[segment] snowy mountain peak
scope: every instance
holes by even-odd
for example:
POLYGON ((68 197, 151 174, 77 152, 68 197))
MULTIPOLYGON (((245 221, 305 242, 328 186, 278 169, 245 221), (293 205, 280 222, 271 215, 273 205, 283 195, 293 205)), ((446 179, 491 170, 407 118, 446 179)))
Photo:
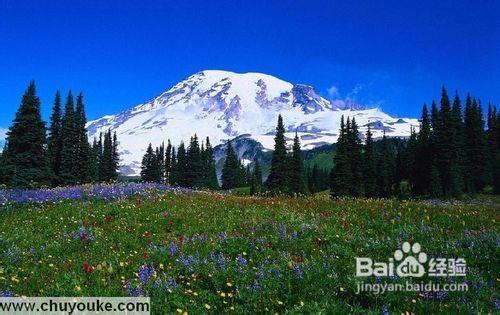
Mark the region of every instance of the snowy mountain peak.
POLYGON ((141 158, 148 143, 158 145, 169 138, 175 146, 182 140, 187 141, 195 133, 202 136, 209 136, 212 143, 216 146, 226 140, 246 133, 262 144, 264 148, 271 149, 274 130, 278 114, 282 115, 288 132, 299 131, 304 149, 310 149, 316 146, 336 141, 341 115, 354 116, 360 126, 380 122, 379 128, 380 132, 386 131, 389 135, 409 136, 410 124, 418 125, 417 120, 396 124, 397 120, 387 115, 378 109, 356 110, 341 108, 323 98, 310 86, 302 84, 293 84, 269 75, 260 73, 239 73, 217 70, 205 70, 196 73, 181 81, 165 92, 151 100, 116 115, 108 115, 88 123, 87 127, 91 138, 103 131, 111 129, 117 132, 122 162, 122 171, 127 174, 138 174, 141 158))

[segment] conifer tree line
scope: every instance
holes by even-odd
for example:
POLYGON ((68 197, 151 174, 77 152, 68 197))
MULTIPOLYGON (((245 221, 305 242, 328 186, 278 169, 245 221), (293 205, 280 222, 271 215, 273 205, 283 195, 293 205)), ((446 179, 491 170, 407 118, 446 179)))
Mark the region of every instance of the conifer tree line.
POLYGON ((0 183, 12 187, 26 188, 32 187, 70 185, 102 181, 108 181, 117 179, 118 160, 116 133, 112 135, 110 130, 101 136, 99 140, 94 139, 94 144, 90 145, 88 140, 86 126, 87 121, 85 111, 83 95, 81 92, 76 98, 76 103, 71 91, 67 94, 63 111, 60 91, 56 92, 48 131, 40 113, 41 103, 36 93, 35 84, 32 80, 24 94, 19 108, 8 132, 4 149, 0 157, 0 183))
POLYGON ((300 141, 296 132, 295 135, 291 152, 288 152, 286 147, 285 130, 282 117, 283 116, 279 115, 276 130, 275 139, 275 144, 271 162, 271 167, 269 175, 263 187, 266 193, 275 194, 284 194, 297 195, 309 193, 306 183, 306 178, 307 178, 302 159, 300 141))
POLYGON ((196 133, 190 140, 190 145, 186 148, 182 141, 177 149, 177 154, 169 139, 166 148, 163 142, 159 147, 153 148, 151 144, 148 145, 145 155, 143 156, 141 168, 141 180, 148 182, 154 182, 183 187, 219 189, 216 172, 212 146, 208 136, 201 146, 196 133))
POLYGON ((433 100, 429 113, 427 105, 423 106, 419 132, 413 129, 408 140, 398 142, 388 138, 384 135, 378 146, 374 145, 370 128, 366 132, 366 140, 364 145, 360 142, 358 129, 355 119, 342 117, 337 149, 334 158, 334 166, 331 173, 331 196, 342 196, 389 197, 397 194, 404 197, 417 196, 440 198, 445 197, 459 197, 464 194, 474 194, 489 189, 498 194, 500 190, 500 153, 499 146, 500 132, 499 128, 500 116, 495 106, 488 104, 488 111, 485 125, 481 104, 479 100, 467 95, 464 108, 457 92, 452 102, 443 86, 439 107, 433 100))

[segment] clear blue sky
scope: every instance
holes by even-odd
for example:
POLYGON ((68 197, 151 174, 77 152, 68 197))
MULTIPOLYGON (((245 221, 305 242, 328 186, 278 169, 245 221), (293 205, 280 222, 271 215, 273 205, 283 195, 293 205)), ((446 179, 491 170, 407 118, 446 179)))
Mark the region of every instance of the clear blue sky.
POLYGON ((268 73, 291 82, 311 84, 324 96, 336 88, 341 97, 351 97, 362 103, 380 104, 386 112, 400 116, 418 116, 423 102, 438 97, 441 85, 445 84, 450 90, 469 91, 486 101, 500 103, 500 1, 403 1, 333 1, 268 1, 147 1, 59 1, 0 0, 0 128, 9 126, 28 81, 35 78, 42 101, 44 118, 48 119, 55 90, 84 92, 89 119, 123 110, 153 97, 195 72, 205 69, 221 69, 242 72, 254 71, 268 73))

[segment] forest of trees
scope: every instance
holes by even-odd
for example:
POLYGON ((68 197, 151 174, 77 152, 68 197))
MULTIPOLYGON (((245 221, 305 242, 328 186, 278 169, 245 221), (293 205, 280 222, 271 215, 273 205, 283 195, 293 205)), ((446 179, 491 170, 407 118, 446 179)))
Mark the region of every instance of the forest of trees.
POLYGON ((219 185, 217 180, 212 146, 208 137, 201 145, 196 134, 191 139, 187 149, 182 141, 179 146, 176 153, 174 148, 168 139, 167 146, 163 144, 159 147, 153 148, 150 143, 142 160, 141 171, 141 180, 149 182, 156 182, 176 186, 196 188, 201 188, 218 189, 219 185))
POLYGON ((32 187, 73 185, 94 182, 104 182, 116 180, 118 176, 118 165, 119 159, 117 149, 118 144, 116 135, 108 131, 103 134, 90 145, 87 134, 86 126, 87 122, 82 92, 76 98, 76 105, 71 90, 67 95, 63 111, 60 92, 56 92, 48 131, 41 117, 41 103, 36 93, 35 83, 31 82, 22 98, 21 104, 7 133, 5 146, 0 156, 0 183, 9 187, 27 188, 32 187))
MULTIPOLYGON (((439 107, 433 100, 429 114, 427 106, 423 106, 419 133, 413 128, 409 139, 389 138, 384 135, 376 142, 369 126, 362 142, 355 117, 341 117, 339 136, 333 158, 333 170, 326 170, 315 164, 311 167, 304 167, 299 139, 296 133, 291 152, 287 151, 283 119, 279 115, 269 175, 264 183, 260 161, 254 161, 252 169, 243 166, 233 149, 231 141, 227 142, 226 156, 221 176, 222 189, 250 186, 250 193, 283 194, 291 195, 313 193, 330 188, 331 196, 376 197, 421 197, 442 198, 459 197, 465 194, 473 195, 479 192, 500 192, 500 129, 500 116, 495 107, 489 104, 485 123, 480 102, 467 94, 464 110, 458 92, 452 102, 443 87, 439 107)), ((196 136, 194 136, 187 151, 181 142, 176 157, 169 143, 165 160, 169 161, 166 165, 157 157, 165 155, 162 147, 154 149, 150 145, 143 161, 142 179, 190 187, 218 188, 213 160, 207 156, 210 146, 200 150, 196 136), (176 174, 173 181, 167 174, 176 174)))
POLYGON ((341 128, 334 160, 334 167, 331 173, 331 196, 348 196, 389 197, 395 195, 406 197, 412 196, 437 197, 459 197, 465 193, 471 195, 487 190, 492 190, 496 194, 500 193, 500 132, 499 128, 500 118, 495 106, 488 104, 487 123, 486 129, 480 101, 467 94, 464 111, 458 92, 452 102, 443 87, 439 107, 433 100, 429 114, 427 106, 423 106, 419 132, 412 131, 410 138, 397 145, 384 135, 376 149, 370 129, 367 130, 364 146, 359 139, 358 128, 354 118, 341 121, 341 128))
MULTIPOLYGON (((339 136, 333 156, 333 170, 324 169, 318 164, 305 166, 297 132, 291 150, 287 150, 283 120, 279 115, 269 173, 265 182, 261 161, 256 160, 250 165, 243 165, 234 149, 231 141, 226 142, 226 154, 219 181, 216 172, 213 148, 208 137, 201 142, 195 133, 187 147, 181 142, 176 151, 170 141, 154 149, 150 143, 142 160, 141 180, 183 187, 215 189, 230 189, 247 186, 252 193, 301 195, 330 189, 331 197, 345 196, 362 197, 415 197, 448 198, 485 192, 500 194, 500 115, 495 106, 488 104, 485 118, 479 100, 467 95, 463 107, 458 92, 452 101, 443 86, 439 106, 433 101, 429 109, 424 103, 418 132, 413 128, 409 139, 389 138, 384 135, 381 140, 375 141, 369 126, 362 142, 355 117, 341 117, 339 136)), ((87 135, 85 107, 82 92, 75 99, 70 91, 65 99, 64 106, 59 91, 55 96, 48 129, 42 119, 40 111, 41 104, 36 92, 35 83, 31 82, 22 98, 21 104, 8 131, 5 146, 0 156, 0 183, 8 187, 26 188, 30 187, 75 185, 84 183, 113 181, 118 178, 118 142, 116 134, 108 130, 90 143, 87 135)))

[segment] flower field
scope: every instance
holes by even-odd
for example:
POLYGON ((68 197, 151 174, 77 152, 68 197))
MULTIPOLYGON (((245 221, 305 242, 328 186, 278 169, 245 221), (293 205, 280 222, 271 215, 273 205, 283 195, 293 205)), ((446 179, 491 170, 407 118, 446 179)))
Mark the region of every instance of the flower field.
MULTIPOLYGON (((328 200, 317 196, 297 199, 287 197, 267 198, 224 195, 215 193, 182 191, 165 186, 142 184, 88 186, 27 192, 0 192, 0 296, 150 296, 154 313, 218 313, 222 312, 309 313, 430 313, 485 313, 499 311, 500 299, 498 292, 499 265, 498 203, 474 204, 434 205, 393 200, 351 199, 328 200), (437 281, 468 283, 468 292, 387 292, 380 294, 357 292, 355 257, 369 257, 384 262, 406 241, 419 243, 429 257, 461 257, 467 260, 467 277, 442 278, 437 281)), ((393 275, 387 281, 397 283, 404 280, 393 275)), ((374 276, 372 282, 381 281, 374 276)))

